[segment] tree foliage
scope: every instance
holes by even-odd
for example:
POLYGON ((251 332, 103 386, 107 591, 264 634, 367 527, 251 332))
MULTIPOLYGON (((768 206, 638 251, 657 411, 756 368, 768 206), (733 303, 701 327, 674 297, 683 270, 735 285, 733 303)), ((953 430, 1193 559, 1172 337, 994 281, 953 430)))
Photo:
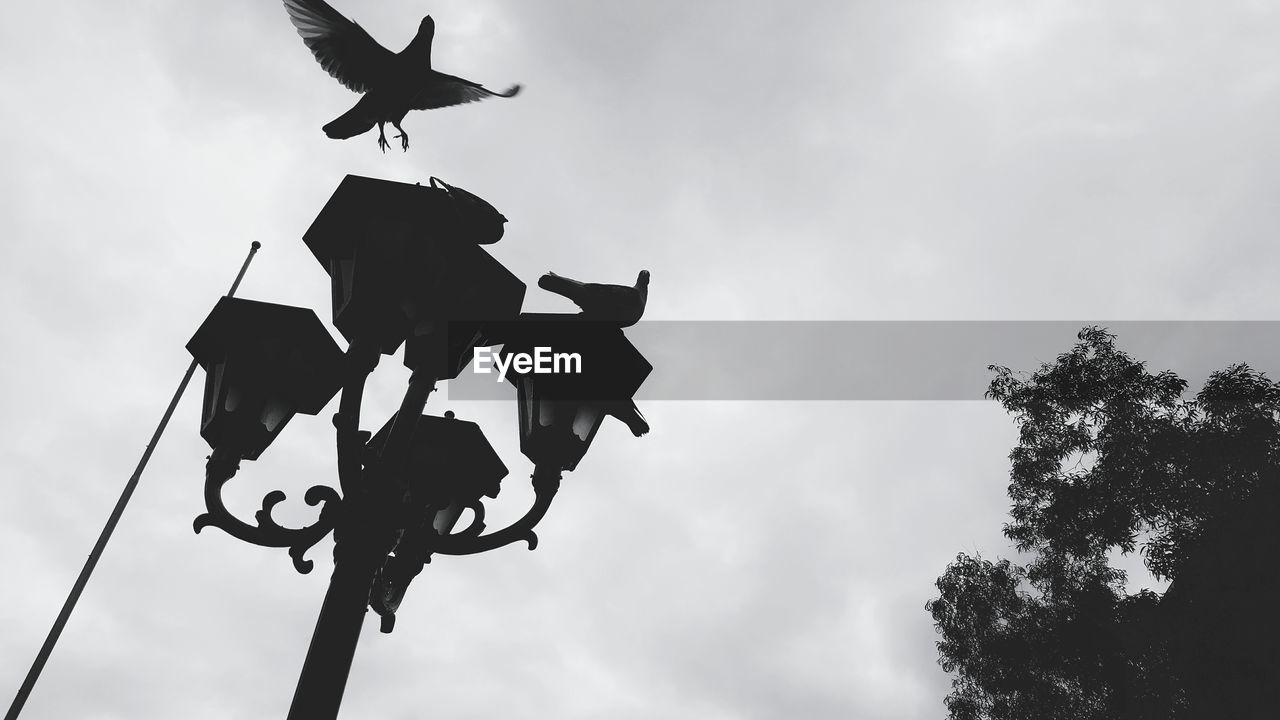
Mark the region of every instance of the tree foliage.
POLYGON ((1123 573, 1107 565, 1110 551, 1140 552, 1153 575, 1175 581, 1191 557, 1204 554, 1201 541, 1206 531, 1248 503, 1261 487, 1274 488, 1280 467, 1280 386, 1244 364, 1213 373, 1196 396, 1186 397, 1187 383, 1169 371, 1154 373, 1116 347, 1114 335, 1095 326, 1082 330, 1073 349, 1027 376, 996 365, 988 394, 1014 416, 1020 433, 1011 455, 1011 509, 1004 534, 1033 559, 1025 566, 961 555, 936 582, 940 596, 927 604, 940 634, 940 665, 955 676, 946 704, 954 720, 1045 718, 1169 718, 1187 715, 1187 694, 1178 678, 1170 643, 1178 640, 1155 593, 1125 594, 1123 573))

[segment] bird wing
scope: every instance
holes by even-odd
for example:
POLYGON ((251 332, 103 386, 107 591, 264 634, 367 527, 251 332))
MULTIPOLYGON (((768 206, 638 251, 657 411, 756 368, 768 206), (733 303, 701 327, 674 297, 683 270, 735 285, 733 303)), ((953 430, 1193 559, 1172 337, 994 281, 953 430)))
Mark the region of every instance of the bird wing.
POLYGON ((476 83, 461 78, 434 72, 434 77, 415 94, 411 101, 410 108, 417 110, 435 109, 477 101, 492 97, 502 97, 507 98, 515 96, 521 89, 519 83, 502 92, 491 91, 476 83))
POLYGON ((366 92, 373 84, 386 77, 395 55, 378 43, 359 25, 343 16, 323 0, 283 0, 291 21, 324 70, 346 87, 358 93, 366 92))

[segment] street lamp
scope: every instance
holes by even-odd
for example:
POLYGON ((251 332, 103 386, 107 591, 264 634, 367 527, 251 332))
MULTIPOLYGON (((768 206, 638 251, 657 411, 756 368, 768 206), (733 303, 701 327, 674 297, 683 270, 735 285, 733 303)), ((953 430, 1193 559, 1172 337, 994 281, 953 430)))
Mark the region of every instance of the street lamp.
MULTIPOLYGON (((286 497, 279 490, 265 496, 255 527, 236 518, 227 510, 221 498, 221 487, 236 474, 240 460, 256 460, 296 413, 318 414, 339 389, 342 353, 312 310, 230 297, 222 297, 186 346, 206 373, 200 433, 213 449, 206 466, 205 498, 208 511, 194 521, 196 533, 210 524, 250 543, 275 547, 288 547, 299 572, 308 572, 312 564, 301 556, 332 527, 323 521, 299 530, 283 528, 271 518, 271 509, 286 497)), ((310 505, 337 498, 331 489, 316 486, 306 494, 310 505)))
POLYGON ((522 314, 518 321, 488 325, 487 331, 504 340, 503 355, 507 356, 547 347, 581 357, 577 373, 549 373, 517 372, 515 363, 508 363, 507 380, 516 386, 521 452, 535 464, 531 479, 536 498, 524 516, 505 529, 481 536, 447 535, 433 538, 432 552, 450 555, 465 555, 488 551, 518 541, 525 541, 532 550, 539 542, 533 529, 544 516, 558 491, 563 471, 573 471, 590 446, 606 416, 623 414, 624 407, 635 411, 631 399, 653 368, 615 325, 581 320, 579 315, 522 314))
MULTIPOLYGON (((476 423, 457 419, 450 410, 443 418, 426 415, 420 417, 414 429, 410 447, 400 467, 389 470, 405 476, 407 491, 402 507, 404 514, 396 524, 401 530, 394 551, 385 561, 374 582, 370 597, 371 607, 383 617, 381 631, 390 633, 394 626, 395 614, 409 583, 429 561, 432 537, 450 533, 465 509, 473 510, 473 521, 460 535, 477 535, 483 530, 484 508, 480 501, 481 497, 497 498, 500 482, 509 472, 476 423)), ((377 462, 395 421, 394 416, 367 443, 366 467, 377 462)))
POLYGON ((486 202, 468 192, 445 185, 427 187, 347 175, 304 235, 304 241, 331 277, 334 325, 350 343, 360 338, 376 340, 384 354, 391 354, 408 338, 405 362, 412 370, 422 368, 437 379, 452 379, 468 362, 478 334, 478 321, 497 321, 517 316, 527 286, 477 245, 501 238, 504 217, 486 202))
POLYGON ((212 524, 249 543, 288 547, 299 572, 311 569, 301 555, 330 530, 334 532, 334 568, 289 713, 290 720, 329 720, 336 718, 365 613, 371 605, 383 618, 382 631, 390 632, 406 588, 433 554, 469 555, 523 540, 536 547, 533 528, 546 513, 564 472, 577 467, 605 416, 629 401, 652 368, 615 326, 519 315, 526 286, 479 246, 500 239, 506 219, 481 198, 436 180, 428 187, 347 175, 302 238, 331 278, 334 324, 349 344, 341 354, 311 311, 224 298, 188 345, 207 371, 206 402, 200 430, 213 447, 206 484, 207 512, 196 520, 196 530, 212 524), (511 526, 485 534, 483 497, 495 497, 507 469, 474 423, 422 414, 437 380, 455 378, 469 361, 475 346, 503 341, 505 353, 547 343, 581 355, 587 367, 574 377, 508 376, 518 390, 522 452, 534 461, 532 507, 511 526), (317 522, 300 530, 281 528, 269 515, 284 493, 267 494, 255 526, 232 517, 220 501, 220 487, 235 473, 239 459, 255 459, 296 412, 317 413, 341 386, 335 417, 339 491, 323 486, 311 487, 305 498, 310 505, 324 504, 317 522), (399 409, 375 435, 359 429, 364 386, 383 354, 392 354, 402 345, 412 373, 399 409), (459 532, 453 528, 467 508, 473 520, 459 532))
POLYGON ((578 373, 553 373, 519 372, 516 363, 507 363, 507 379, 517 388, 521 452, 535 464, 568 471, 573 471, 588 449, 604 419, 620 403, 628 403, 652 370, 652 366, 626 338, 622 330, 610 324, 579 320, 577 315, 524 314, 514 340, 505 344, 501 355, 533 354, 538 347, 553 348, 559 353, 578 357, 578 373))

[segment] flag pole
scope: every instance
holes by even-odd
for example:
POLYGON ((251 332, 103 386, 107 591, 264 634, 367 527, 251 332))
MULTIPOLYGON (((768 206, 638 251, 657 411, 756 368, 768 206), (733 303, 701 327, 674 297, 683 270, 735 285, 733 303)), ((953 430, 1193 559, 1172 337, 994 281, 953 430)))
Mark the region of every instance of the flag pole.
MULTIPOLYGON (((5 716, 5 720, 16 720, 37 680, 85 586, 137 485, 142 474, 197 366, 197 362, 193 358, 160 421, 135 470, 129 479, 53 625, 5 716)), ((228 298, 234 295, 261 244, 254 240, 244 261, 227 294, 228 298)))

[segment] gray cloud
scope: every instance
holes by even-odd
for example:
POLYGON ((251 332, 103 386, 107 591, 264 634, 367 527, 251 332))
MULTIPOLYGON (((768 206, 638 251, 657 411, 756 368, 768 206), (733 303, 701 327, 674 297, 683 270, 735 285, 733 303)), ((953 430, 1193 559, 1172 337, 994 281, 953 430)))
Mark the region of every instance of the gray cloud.
MULTIPOLYGON (((410 116, 411 152, 380 154, 371 137, 329 142, 318 129, 356 100, 316 68, 278 3, 237 1, 204 5, 118 7, 82 2, 15 6, 0 31, 0 156, 0 300, 6 332, 0 518, 0 686, 15 690, 188 360, 182 346, 228 284, 251 239, 264 242, 241 295, 327 311, 328 281, 298 238, 346 172, 413 182, 435 174, 494 201, 512 221, 494 255, 528 283, 547 270, 607 281, 652 270, 650 320, 851 320, 1274 319, 1275 142, 1280 82, 1276 11, 1259 3, 819 3, 797 8, 779 3, 334 3, 396 50, 427 11, 437 18, 436 65, 490 84, 527 83, 520 98, 410 116)), ((542 525, 540 549, 434 561, 411 591, 393 636, 366 629, 344 705, 347 717, 938 717, 946 688, 923 607, 942 568, 958 551, 1000 553, 1011 424, 990 403, 650 403, 643 408, 655 431, 640 441, 608 425, 542 525)), ((238 544, 214 530, 192 535, 206 448, 195 433, 198 400, 185 398, 23 717, 267 717, 284 715, 324 590, 329 546, 316 547, 314 574, 296 576, 283 553, 238 544)), ((331 428, 326 416, 297 419, 263 460, 247 464, 228 492, 243 511, 276 486, 290 491, 289 518, 305 522, 301 491, 334 478, 331 428)), ((481 424, 513 472, 490 524, 517 517, 530 496, 509 406, 432 399, 481 424)), ((394 408, 406 373, 388 357, 371 387, 365 427, 376 428, 394 408)), ((527 310, 567 311, 557 298, 530 291, 527 310)), ((1180 355, 1155 347, 1150 365, 1185 370, 1180 355)))

